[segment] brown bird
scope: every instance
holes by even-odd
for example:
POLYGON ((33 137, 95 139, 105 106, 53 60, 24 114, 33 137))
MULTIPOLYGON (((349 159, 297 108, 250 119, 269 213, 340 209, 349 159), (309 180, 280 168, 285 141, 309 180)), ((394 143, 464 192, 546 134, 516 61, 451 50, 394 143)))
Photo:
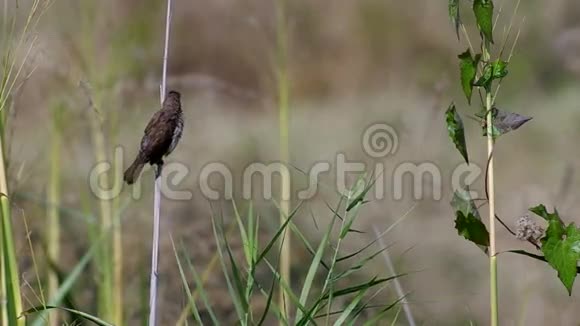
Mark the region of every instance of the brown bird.
POLYGON ((130 185, 134 183, 138 178, 145 164, 156 165, 156 179, 161 174, 161 170, 164 163, 163 158, 171 153, 175 148, 180 139, 183 129, 183 116, 180 99, 181 97, 180 93, 175 91, 170 91, 167 95, 164 101, 161 109, 154 114, 144 131, 144 135, 142 139, 139 152, 133 163, 124 173, 124 181, 130 185))

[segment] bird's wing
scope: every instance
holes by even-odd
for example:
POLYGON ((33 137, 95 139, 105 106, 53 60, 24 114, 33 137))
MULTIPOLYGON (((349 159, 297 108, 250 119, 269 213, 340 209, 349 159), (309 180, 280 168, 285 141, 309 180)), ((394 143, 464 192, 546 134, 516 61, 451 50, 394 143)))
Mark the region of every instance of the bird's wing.
POLYGON ((160 120, 163 111, 161 110, 159 110, 153 115, 149 122, 144 131, 144 134, 149 134, 150 130, 152 127, 152 126, 156 125, 158 120, 160 120))

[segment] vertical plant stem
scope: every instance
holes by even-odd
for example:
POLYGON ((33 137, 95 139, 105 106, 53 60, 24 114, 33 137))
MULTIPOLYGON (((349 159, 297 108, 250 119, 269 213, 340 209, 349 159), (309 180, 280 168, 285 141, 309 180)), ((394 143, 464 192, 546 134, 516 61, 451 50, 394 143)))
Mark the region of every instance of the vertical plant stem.
MULTIPOLYGON (((98 299, 98 311, 100 316, 104 319, 113 321, 114 311, 112 296, 113 291, 112 280, 112 273, 113 269, 111 255, 112 248, 109 233, 112 227, 112 203, 103 192, 107 189, 110 189, 110 179, 108 174, 101 174, 99 177, 99 183, 103 186, 98 188, 103 191, 95 194, 99 201, 100 214, 99 221, 99 232, 105 238, 99 246, 97 270, 99 274, 98 299)), ((90 117, 89 117, 91 129, 95 158, 97 162, 106 162, 107 158, 106 145, 102 122, 102 117, 99 115, 97 103, 101 103, 102 96, 100 90, 97 90, 95 98, 93 99, 89 85, 85 82, 81 82, 81 86, 85 92, 89 102, 90 117)))
MULTIPOLYGON (((8 295, 8 288, 7 265, 7 255, 6 248, 4 244, 6 240, 4 235, 5 231, 3 210, 2 212, 2 221, 0 224, 0 292, 0 321, 2 326, 7 326, 8 320, 8 309, 7 305, 8 295)), ((0 142, 3 141, 3 134, 1 130, 3 123, 2 118, 0 118, 0 136, 2 139, 0 142)), ((7 196, 7 193, 2 192, 0 195, 1 197, 7 196)), ((2 154, 2 166, 2 170, 4 168, 3 153, 2 154)), ((2 102, 0 102, 0 109, 3 109, 2 102)), ((4 110, 0 110, 0 116, 1 117, 4 110)), ((4 209, 1 206, 0 209, 4 209)), ((9 230, 9 231, 11 235, 11 230, 9 230)))
POLYGON ((157 178, 158 172, 156 172, 155 175, 154 208, 153 235, 152 243, 151 262, 150 289, 150 300, 149 304, 150 308, 149 321, 150 326, 156 325, 157 315, 157 305, 156 307, 157 299, 158 273, 159 238, 160 228, 160 178, 157 178))
MULTIPOLYGON (((60 230, 59 215, 60 195, 60 159, 62 142, 61 135, 61 115, 62 105, 56 105, 53 110, 53 120, 51 140, 50 177, 48 192, 48 209, 47 213, 48 217, 47 238, 47 245, 48 257, 51 262, 58 265, 60 250, 60 230)), ((55 296, 59 288, 58 279, 55 271, 48 270, 48 297, 50 301, 55 296)), ((54 311, 49 318, 49 325, 54 326, 59 325, 58 320, 58 312, 54 311)))
MULTIPOLYGON (((486 179, 489 198, 489 224, 490 244, 489 248, 490 268, 490 321, 492 326, 498 326, 498 292, 497 269, 496 244, 495 223, 495 206, 494 173, 494 162, 493 155, 495 139, 493 134, 492 93, 490 89, 486 91, 486 112, 487 134, 488 166, 488 179, 486 179)), ((490 57, 489 44, 485 44, 483 54, 485 61, 489 61, 490 57)))
MULTIPOLYGON (((113 324, 120 325, 124 324, 123 303, 123 258, 122 235, 122 229, 120 209, 120 200, 119 195, 112 199, 113 223, 113 259, 112 263, 113 267, 113 277, 112 281, 113 285, 113 301, 114 313, 113 324)), ((113 162, 114 180, 121 180, 119 173, 120 166, 116 161, 113 162)))
MULTIPOLYGON (((3 275, 5 293, 2 300, 7 303, 2 303, 6 310, 2 325, 17 326, 25 326, 25 318, 17 318, 22 311, 22 305, 20 289, 18 266, 15 254, 15 243, 13 237, 10 202, 9 203, 7 180, 6 176, 5 155, 4 144, 5 138, 3 133, 0 133, 0 200, 1 216, 2 220, 1 225, 2 253, 1 253, 4 269, 0 271, 3 275)), ((7 109, 0 106, 0 109, 7 109)))
MULTIPOLYGON (((289 91, 287 49, 286 20, 286 0, 278 0, 277 5, 277 31, 276 35, 277 45, 276 72, 278 92, 277 97, 279 116, 279 122, 280 160, 283 164, 287 164, 289 160, 289 91)), ((291 285, 291 233, 287 232, 287 227, 284 231, 280 261, 280 273, 281 279, 280 284, 286 283, 289 288, 291 285)), ((282 173, 280 195, 280 225, 284 224, 289 215, 290 201, 290 177, 289 173, 282 173)), ((285 292, 281 284, 279 291, 279 305, 283 319, 288 320, 288 315, 291 308, 288 301, 285 297, 285 292)))
MULTIPOLYGON (((161 199, 160 184, 161 168, 155 172, 154 208, 153 235, 152 253, 150 283, 150 303, 149 326, 156 325, 157 315, 157 306, 156 308, 157 298, 158 270, 159 240, 160 228, 160 203, 161 199)), ((171 16, 171 0, 167 0, 167 7, 165 31, 165 36, 163 62, 162 81, 160 89, 160 99, 162 105, 163 103, 166 91, 167 68, 170 30, 171 16)))

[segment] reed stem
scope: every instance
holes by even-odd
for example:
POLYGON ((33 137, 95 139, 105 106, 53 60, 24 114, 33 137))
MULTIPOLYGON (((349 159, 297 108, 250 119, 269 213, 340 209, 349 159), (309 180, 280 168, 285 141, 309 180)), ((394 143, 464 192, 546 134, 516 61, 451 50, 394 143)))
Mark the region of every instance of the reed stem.
MULTIPOLYGON (((278 90, 277 100, 279 115, 279 123, 280 161, 286 165, 289 161, 289 92, 287 49, 286 20, 286 4, 285 0, 279 0, 277 3, 277 31, 276 36, 277 44, 276 73, 278 90)), ((280 284, 286 283, 289 288, 291 285, 291 233, 286 231, 287 227, 284 231, 280 261, 280 284)), ((289 215, 290 209, 290 193, 291 189, 289 173, 282 173, 281 177, 280 192, 280 225, 284 224, 289 215)), ((278 303, 281 310, 282 318, 288 321, 290 308, 289 301, 285 297, 285 291, 282 285, 280 285, 278 303)))
MULTIPOLYGON (((157 297, 158 275, 159 236, 160 232, 160 201, 161 203, 160 177, 163 169, 159 166, 155 174, 154 208, 153 235, 152 253, 150 283, 150 303, 149 326, 156 325, 157 317, 157 297)), ((165 31, 165 36, 163 62, 162 81, 160 89, 160 101, 162 106, 166 93, 167 69, 170 31, 171 15, 171 0, 167 0, 167 7, 165 31)))

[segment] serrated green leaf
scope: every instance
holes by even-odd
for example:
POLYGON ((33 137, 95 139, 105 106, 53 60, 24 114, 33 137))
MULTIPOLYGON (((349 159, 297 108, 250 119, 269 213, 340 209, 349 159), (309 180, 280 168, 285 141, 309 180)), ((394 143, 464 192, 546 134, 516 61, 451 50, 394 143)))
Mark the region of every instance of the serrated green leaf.
POLYGON ((455 227, 457 230, 459 235, 463 236, 466 239, 480 246, 489 247, 489 234, 483 222, 471 213, 466 215, 460 211, 456 211, 455 227))
POLYGON ((483 87, 488 91, 491 91, 491 84, 493 80, 493 65, 488 63, 484 66, 482 75, 480 77, 474 84, 474 86, 483 87))
POLYGON ((493 38, 493 19, 494 5, 492 0, 474 0, 473 5, 473 9, 476 19, 477 24, 480 31, 488 42, 494 43, 493 38))
POLYGON ((556 210, 555 208, 553 213, 549 213, 546 208, 545 205, 541 204, 539 205, 531 208, 528 210, 543 218, 547 221, 556 220, 561 221, 557 209, 556 210))
POLYGON ((449 12, 449 16, 453 25, 454 26, 457 37, 459 40, 459 27, 461 23, 460 15, 459 10, 459 0, 449 0, 449 4, 448 6, 449 12))
POLYGON ((550 223, 546 236, 542 240, 542 251, 547 261, 558 273, 558 277, 564 285, 571 296, 573 286, 577 273, 578 260, 580 260, 580 230, 572 223, 565 228, 565 233, 561 234, 561 230, 556 226, 558 229, 551 233, 549 229, 557 223, 550 223), (555 236, 559 234, 561 236, 555 236))
POLYGON ((482 75, 474 84, 474 86, 483 87, 488 91, 491 91, 491 86, 493 81, 497 79, 501 79, 505 77, 508 73, 507 67, 508 63, 499 59, 491 63, 487 63, 484 67, 482 75))
POLYGON ((489 235, 487 230, 482 221, 476 206, 468 190, 464 189, 460 189, 455 192, 450 204, 454 210, 456 218, 455 222, 455 226, 458 231, 458 234, 475 243, 486 253, 489 245, 489 235))
POLYGON ((508 73, 507 69, 508 63, 508 62, 498 59, 492 63, 493 77, 493 79, 500 79, 505 77, 508 73))
POLYGON ((556 208, 553 213, 548 212, 544 205, 538 205, 538 206, 528 209, 548 221, 548 227, 546 231, 546 235, 541 239, 542 247, 541 249, 544 254, 546 261, 558 272, 558 277, 571 295, 572 289, 578 270, 578 262, 580 259, 580 230, 571 222, 566 228, 556 208))
POLYGON ((455 145, 457 149, 461 154, 467 163, 469 163, 469 161, 466 143, 463 123, 459 115, 456 110, 455 104, 452 102, 446 112, 446 122, 449 136, 455 145))
POLYGON ((477 71, 477 66, 482 55, 477 55, 473 58, 469 49, 468 49, 463 53, 461 53, 458 57, 460 60, 460 68, 461 82, 464 93, 467 99, 469 104, 471 104, 472 93, 477 71))
POLYGON ((455 211, 459 211, 466 215, 471 214, 475 216, 476 218, 481 219, 478 211, 476 206, 467 189, 455 190, 452 200, 450 204, 455 211))

